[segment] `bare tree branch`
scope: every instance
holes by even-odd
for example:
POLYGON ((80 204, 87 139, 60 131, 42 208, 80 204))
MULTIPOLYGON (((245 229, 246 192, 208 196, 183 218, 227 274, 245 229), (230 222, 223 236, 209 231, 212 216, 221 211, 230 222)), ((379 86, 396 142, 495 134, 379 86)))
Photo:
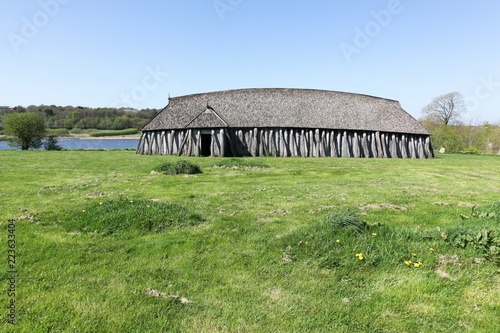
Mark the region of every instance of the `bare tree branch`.
POLYGON ((460 93, 456 92, 451 92, 434 98, 432 102, 423 108, 422 112, 433 118, 437 119, 442 122, 446 125, 453 123, 459 122, 461 115, 466 112, 466 105, 464 101, 463 97, 460 93))

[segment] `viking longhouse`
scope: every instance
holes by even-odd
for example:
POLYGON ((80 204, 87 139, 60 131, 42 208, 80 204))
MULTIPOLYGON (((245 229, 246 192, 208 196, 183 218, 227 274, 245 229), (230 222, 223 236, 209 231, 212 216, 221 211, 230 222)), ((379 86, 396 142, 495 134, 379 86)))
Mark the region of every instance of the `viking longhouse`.
POLYGON ((197 94, 170 98, 167 106, 143 127, 137 152, 141 154, 152 154, 198 156, 224 156, 329 157, 422 158, 435 157, 430 140, 430 132, 403 110, 398 101, 352 93, 306 89, 277 89, 264 88, 232 90, 197 94))

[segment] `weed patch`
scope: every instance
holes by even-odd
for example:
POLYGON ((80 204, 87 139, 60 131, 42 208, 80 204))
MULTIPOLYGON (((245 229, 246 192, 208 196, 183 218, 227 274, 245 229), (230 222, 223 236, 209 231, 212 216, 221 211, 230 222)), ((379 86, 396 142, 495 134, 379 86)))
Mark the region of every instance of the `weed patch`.
POLYGON ((468 221, 474 220, 475 224, 459 225, 441 232, 439 228, 432 230, 414 230, 385 226, 377 223, 370 225, 363 220, 359 213, 351 209, 340 212, 332 212, 319 221, 285 238, 285 249, 282 256, 284 262, 298 261, 308 263, 314 263, 323 268, 331 268, 354 270, 358 264, 390 270, 405 265, 412 268, 430 267, 438 265, 438 258, 435 253, 435 246, 450 245, 455 248, 470 249, 468 256, 483 256, 488 259, 500 264, 500 231, 498 227, 498 202, 478 209, 468 221))
POLYGON ((448 232, 443 234, 443 238, 452 245, 459 248, 472 248, 482 253, 485 257, 494 261, 500 265, 500 202, 495 202, 478 208, 476 212, 473 208, 471 216, 461 215, 463 223, 452 228, 448 232))
MULTIPOLYGON (((444 249, 447 244, 452 248, 471 249, 465 256, 483 256, 488 259, 500 264, 500 230, 496 226, 498 203, 479 208, 473 219, 487 219, 488 227, 484 227, 485 223, 477 223, 474 229, 460 224, 441 233, 440 228, 429 230, 415 230, 385 226, 377 223, 370 225, 363 220, 359 213, 350 209, 340 212, 332 212, 319 221, 284 238, 284 250, 282 258, 284 262, 301 262, 317 264, 320 268, 354 270, 362 264, 368 267, 377 267, 382 269, 391 270, 404 266, 412 268, 433 267, 439 266, 439 258, 435 252, 435 247, 439 246, 444 249)), ((482 258, 473 258, 476 262, 482 258)))
POLYGON ((158 202, 149 200, 139 199, 118 198, 111 200, 99 202, 95 202, 84 208, 73 216, 65 225, 67 231, 94 232, 105 234, 112 234, 123 233, 133 231, 141 233, 161 232, 167 228, 174 227, 193 226, 205 221, 199 214, 181 205, 165 202, 158 202))
POLYGON ((165 162, 159 165, 152 170, 155 172, 162 173, 167 175, 190 174, 197 174, 202 173, 201 168, 197 165, 192 163, 185 160, 180 160, 176 162, 165 162))
POLYGON ((285 238, 286 248, 283 257, 284 262, 297 261, 316 264, 322 268, 345 270, 346 275, 360 267, 378 267, 389 270, 399 267, 409 266, 413 268, 419 268, 425 265, 430 265, 437 260, 433 252, 432 244, 439 240, 439 236, 436 232, 393 228, 376 223, 371 225, 365 222, 356 210, 348 209, 341 212, 332 212, 319 221, 285 238))

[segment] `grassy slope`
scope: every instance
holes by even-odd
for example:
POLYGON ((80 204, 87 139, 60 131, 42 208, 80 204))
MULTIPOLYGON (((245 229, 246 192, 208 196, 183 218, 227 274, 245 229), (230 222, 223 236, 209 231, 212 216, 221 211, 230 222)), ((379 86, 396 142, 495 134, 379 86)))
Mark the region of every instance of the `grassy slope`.
MULTIPOLYGON (((4 236, 8 217, 35 214, 33 223, 26 219, 17 221, 18 282, 17 291, 18 330, 28 332, 44 331, 215 332, 309 331, 318 332, 416 331, 433 332, 491 332, 499 326, 500 284, 498 267, 490 262, 475 264, 472 260, 478 253, 452 248, 435 239, 405 245, 425 258, 423 267, 411 270, 403 264, 371 265, 369 256, 365 262, 356 262, 355 252, 369 250, 367 240, 345 239, 345 253, 352 252, 352 264, 324 267, 300 258, 289 262, 287 252, 301 232, 330 212, 351 207, 359 208, 368 224, 378 222, 397 230, 434 233, 460 223, 459 214, 470 214, 470 205, 482 205, 499 199, 500 157, 447 155, 435 160, 297 159, 258 158, 270 168, 212 168, 221 158, 189 158, 202 167, 204 173, 196 176, 169 176, 149 173, 158 164, 176 157, 139 156, 129 151, 70 151, 58 152, 36 151, 0 151, 0 222, 4 236), (93 203, 122 196, 139 199, 155 199, 184 205, 201 214, 207 220, 200 225, 171 229, 159 234, 102 235, 67 232, 64 223, 93 203), (152 297, 145 294, 148 287, 157 290, 169 297, 152 297), (450 278, 441 277, 435 271, 436 266, 448 273, 450 278), (192 303, 182 304, 179 297, 188 298, 192 303), (435 247, 435 253, 427 253, 429 246, 435 247), (440 263, 440 254, 447 260, 440 263)), ((4 245, 0 250, 6 265, 7 249, 4 245)), ((7 304, 6 292, 2 292, 0 302, 7 304)), ((393 241, 394 246, 403 246, 405 241, 393 241)), ((383 243, 383 233, 376 240, 383 243)))

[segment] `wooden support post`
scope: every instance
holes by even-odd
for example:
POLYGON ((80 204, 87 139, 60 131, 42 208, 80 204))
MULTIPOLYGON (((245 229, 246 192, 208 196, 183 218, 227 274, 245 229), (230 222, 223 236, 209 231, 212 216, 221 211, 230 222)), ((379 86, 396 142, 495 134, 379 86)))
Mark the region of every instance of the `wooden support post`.
POLYGON ((358 158, 361 156, 360 151, 360 147, 358 135, 357 131, 354 131, 354 132, 352 136, 352 145, 353 157, 358 158))
POLYGON ((304 148, 303 149, 302 156, 304 157, 308 157, 309 155, 309 141, 308 132, 306 129, 305 131, 303 130, 302 136, 303 144, 304 148))
POLYGON ((348 135, 346 131, 344 131, 342 135, 341 156, 344 157, 350 157, 348 141, 347 136, 348 135))
POLYGON ((330 156, 335 158, 338 157, 338 153, 336 143, 336 134, 334 130, 331 130, 330 137, 330 156))
POLYGON ((361 140, 361 148, 362 153, 361 156, 366 158, 370 157, 370 153, 368 148, 368 144, 367 133, 365 132, 363 132, 361 140))
POLYGON ((397 148, 396 135, 394 134, 393 133, 390 139, 390 157, 394 158, 399 157, 398 155, 397 148))
POLYGON ((434 158, 434 152, 431 143, 430 138, 428 135, 425 140, 425 144, 427 156, 429 158, 434 158))
POLYGON ((408 158, 407 138, 408 137, 404 134, 402 134, 401 137, 400 145, 401 149, 402 158, 408 158))
POLYGON ((418 144, 419 142, 419 158, 424 159, 426 158, 425 150, 424 145, 424 141, 423 143, 422 137, 423 136, 419 135, 418 144))
POLYGON ((263 156, 265 151, 264 148, 265 142, 263 132, 264 134, 264 130, 259 129, 258 132, 259 143, 258 146, 258 156, 263 156))

